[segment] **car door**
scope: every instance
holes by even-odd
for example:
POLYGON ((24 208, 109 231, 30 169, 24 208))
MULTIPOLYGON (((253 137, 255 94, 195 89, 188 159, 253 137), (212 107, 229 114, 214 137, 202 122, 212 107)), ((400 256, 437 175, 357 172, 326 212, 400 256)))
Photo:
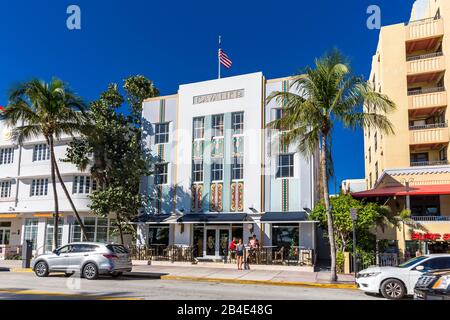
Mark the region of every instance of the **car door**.
POLYGON ((66 270, 68 265, 69 259, 69 255, 72 249, 72 245, 67 245, 58 249, 48 257, 47 261, 49 266, 49 269, 52 271, 66 270))
POLYGON ((73 249, 69 256, 69 266, 70 270, 75 272, 80 271, 82 266, 84 262, 89 256, 91 252, 95 251, 96 247, 97 246, 86 244, 75 244, 74 246, 73 244, 73 249))

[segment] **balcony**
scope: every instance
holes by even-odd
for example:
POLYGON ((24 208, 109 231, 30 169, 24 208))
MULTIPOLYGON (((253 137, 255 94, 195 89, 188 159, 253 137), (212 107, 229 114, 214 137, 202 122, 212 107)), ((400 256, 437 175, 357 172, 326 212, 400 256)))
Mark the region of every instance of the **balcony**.
POLYGON ((439 123, 435 124, 420 126, 412 126, 408 129, 410 129, 410 145, 427 144, 437 144, 448 143, 449 139, 449 131, 446 123, 439 123))
POLYGON ((441 52, 438 53, 428 54, 427 55, 408 57, 412 60, 407 61, 407 67, 408 83, 428 82, 437 81, 440 75, 445 69, 445 58, 441 52))
POLYGON ((408 107, 410 114, 412 118, 422 115, 435 113, 439 108, 447 107, 447 95, 445 87, 436 87, 420 90, 408 91, 408 107))
POLYGON ((450 222, 450 216, 411 216, 411 218, 413 221, 420 222, 450 222))
POLYGON ((443 165, 447 165, 450 163, 446 160, 440 160, 438 161, 430 161, 410 162, 410 166, 412 167, 427 166, 434 166, 443 165))
POLYGON ((421 40, 421 41, 433 38, 442 37, 444 34, 444 24, 442 19, 429 18, 427 19, 419 20, 415 21, 411 21, 406 27, 406 41, 408 42, 417 41, 421 40))

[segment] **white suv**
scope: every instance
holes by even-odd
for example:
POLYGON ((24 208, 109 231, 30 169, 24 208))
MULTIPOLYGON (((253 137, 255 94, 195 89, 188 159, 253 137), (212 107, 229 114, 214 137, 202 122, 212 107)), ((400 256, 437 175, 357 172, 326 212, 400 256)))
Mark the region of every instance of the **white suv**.
POLYGON ((358 288, 368 293, 381 294, 388 299, 400 299, 407 295, 414 295, 414 287, 419 278, 426 272, 433 270, 446 269, 450 269, 450 254, 430 254, 414 258, 396 267, 381 267, 373 266, 358 272, 356 281, 358 288))

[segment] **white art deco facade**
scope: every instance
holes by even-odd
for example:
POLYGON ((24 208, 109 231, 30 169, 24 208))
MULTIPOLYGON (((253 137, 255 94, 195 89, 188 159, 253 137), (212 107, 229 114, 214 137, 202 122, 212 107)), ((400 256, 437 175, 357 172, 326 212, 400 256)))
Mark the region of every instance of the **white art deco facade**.
POLYGON ((144 179, 144 192, 153 199, 151 203, 140 218, 139 244, 169 244, 194 246, 197 257, 222 257, 227 243, 234 237, 243 238, 244 242, 253 234, 265 245, 281 246, 294 243, 309 249, 316 249, 316 224, 308 219, 308 214, 318 199, 318 160, 316 156, 307 157, 299 153, 295 147, 281 144, 278 132, 265 130, 267 124, 282 114, 282 107, 274 102, 266 103, 266 99, 272 91, 289 91, 290 78, 266 80, 261 72, 220 79, 181 85, 177 94, 149 99, 143 105, 143 121, 147 131, 146 143, 158 163, 155 168, 156 175, 144 179))

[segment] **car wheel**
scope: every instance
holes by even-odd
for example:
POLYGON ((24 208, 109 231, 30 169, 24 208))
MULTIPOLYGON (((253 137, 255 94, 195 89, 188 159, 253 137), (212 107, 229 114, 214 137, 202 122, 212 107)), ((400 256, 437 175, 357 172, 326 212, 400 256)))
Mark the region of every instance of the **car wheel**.
POLYGON ((34 270, 35 274, 39 277, 47 277, 49 273, 49 271, 47 263, 43 261, 36 263, 34 270))
POLYGON ((114 278, 116 278, 122 276, 123 273, 121 272, 114 272, 110 275, 114 278))
POLYGON ((85 265, 85 266, 82 273, 84 278, 88 279, 89 280, 93 280, 98 278, 98 270, 97 266, 93 263, 89 263, 85 265))
POLYGON ((397 300, 401 299, 405 296, 406 290, 402 282, 398 280, 394 279, 390 279, 383 282, 383 283, 381 287, 381 292, 384 298, 393 300, 397 300))

